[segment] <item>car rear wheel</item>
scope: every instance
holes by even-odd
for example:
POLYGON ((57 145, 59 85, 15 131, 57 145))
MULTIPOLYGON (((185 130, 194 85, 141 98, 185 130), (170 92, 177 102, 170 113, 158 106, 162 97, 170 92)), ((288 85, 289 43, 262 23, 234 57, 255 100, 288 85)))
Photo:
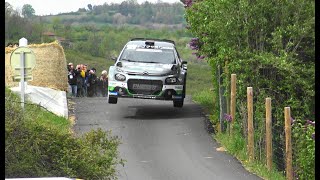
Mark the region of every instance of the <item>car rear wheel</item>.
POLYGON ((117 104, 117 102, 118 98, 116 97, 109 97, 108 99, 108 103, 111 104, 117 104))
POLYGON ((183 107, 184 99, 180 100, 174 100, 173 103, 174 107, 183 107))

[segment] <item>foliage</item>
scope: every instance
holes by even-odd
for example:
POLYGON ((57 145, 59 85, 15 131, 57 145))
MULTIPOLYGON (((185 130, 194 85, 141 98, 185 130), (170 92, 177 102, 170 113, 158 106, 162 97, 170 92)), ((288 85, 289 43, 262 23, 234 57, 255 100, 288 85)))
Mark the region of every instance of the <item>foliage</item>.
MULTIPOLYGON (((90 10, 90 4, 77 12, 64 13, 56 15, 44 16, 35 16, 31 19, 21 15, 18 10, 13 9, 11 5, 7 2, 5 8, 5 27, 6 31, 5 44, 16 42, 22 37, 26 37, 30 43, 41 43, 50 41, 41 34, 47 31, 53 32, 58 36, 63 37, 72 43, 87 40, 89 40, 89 34, 96 36, 87 43, 91 45, 86 48, 93 47, 96 52, 90 52, 92 55, 104 57, 111 52, 110 51, 104 52, 105 48, 111 49, 113 45, 114 39, 112 39, 112 35, 117 35, 118 31, 123 31, 127 28, 125 24, 135 25, 136 27, 145 28, 145 30, 134 34, 140 37, 142 33, 147 35, 153 31, 158 31, 154 35, 160 32, 164 32, 163 37, 167 35, 166 31, 170 31, 178 29, 182 32, 183 25, 185 21, 183 17, 184 11, 183 7, 181 3, 162 3, 164 2, 152 3, 147 2, 140 4, 129 0, 117 5, 116 3, 93 6, 92 4, 92 10, 90 10), (117 25, 121 28, 112 32, 116 34, 108 35, 110 26, 110 24, 117 25), (87 33, 84 26, 96 26, 96 28, 89 30, 87 33), (97 45, 103 43, 97 51, 92 44, 97 45), (80 31, 82 33, 73 34, 80 31), (89 7, 89 11, 85 10, 89 7), (105 41, 112 41, 108 43, 105 41)), ((118 35, 116 40, 120 39, 120 43, 127 41, 127 35, 122 38, 123 34, 122 36, 118 35)), ((134 30, 132 28, 125 33, 130 33, 134 30)), ((76 49, 84 44, 80 45, 75 45, 76 49)), ((118 49, 118 44, 115 48, 118 49)), ((87 51, 88 53, 91 49, 87 51)))
MULTIPOLYGON (((271 1, 267 0, 255 1, 237 1, 233 0, 221 1, 216 0, 210 1, 193 0, 185 2, 186 13, 185 17, 188 24, 188 28, 195 38, 191 42, 191 47, 196 50, 195 54, 199 57, 204 55, 214 70, 223 67, 222 79, 223 83, 220 87, 229 87, 230 79, 231 74, 237 74, 237 101, 236 119, 243 130, 242 135, 246 136, 246 87, 253 87, 254 93, 254 119, 256 150, 256 160, 264 161, 262 152, 264 151, 264 136, 265 97, 272 97, 273 128, 279 127, 283 130, 283 121, 284 117, 283 108, 287 106, 291 107, 293 117, 299 119, 314 118, 315 106, 315 95, 314 91, 315 79, 314 48, 315 38, 314 33, 315 21, 314 1, 297 0, 293 1, 271 1)), ((281 143, 284 137, 277 133, 274 137, 276 143, 281 143)), ((298 158, 293 160, 298 166, 304 166, 302 160, 298 158)), ((219 88, 215 88, 215 99, 219 98, 219 88)), ((308 146, 308 151, 314 151, 313 146, 308 146)), ((297 144, 298 152, 302 151, 302 147, 297 144)), ((221 75, 213 72, 218 80, 221 75)), ((219 83, 215 82, 214 87, 219 87, 219 83)), ((307 168, 314 170, 310 163, 307 168)), ((214 102, 218 106, 222 106, 218 102, 214 102)), ((230 94, 229 88, 225 94, 230 94)))
POLYGON ((145 37, 165 39, 171 39, 176 41, 178 48, 182 49, 187 44, 188 40, 187 38, 183 38, 189 35, 181 30, 173 30, 163 29, 150 31, 149 29, 143 28, 139 28, 130 26, 118 27, 104 26, 100 27, 88 26, 79 26, 77 27, 71 27, 70 32, 72 35, 70 40, 73 40, 72 47, 67 47, 64 49, 71 49, 82 52, 90 54, 93 56, 103 57, 109 59, 117 56, 120 52, 124 45, 132 38, 141 37, 141 33, 145 37), (176 38, 178 34, 182 38, 176 38))
POLYGON ((5 173, 7 178, 14 177, 39 177, 54 176, 75 177, 87 179, 112 179, 116 178, 116 165, 123 164, 123 160, 119 158, 117 149, 120 142, 117 137, 111 136, 110 132, 106 132, 99 129, 90 131, 81 137, 76 137, 69 131, 70 125, 65 118, 58 117, 51 113, 43 110, 39 107, 34 105, 26 105, 25 113, 22 112, 19 101, 19 97, 6 88, 5 128, 5 173))
POLYGON ((300 179, 315 179, 315 127, 315 123, 309 120, 304 121, 300 120, 295 120, 295 123, 294 121, 292 127, 292 131, 293 137, 292 135, 293 146, 296 147, 293 151, 293 156, 294 156, 296 160, 293 166, 294 168, 295 176, 299 178, 300 179))
MULTIPOLYGON (((284 180, 285 178, 282 174, 282 173, 274 169, 270 171, 268 171, 265 165, 261 162, 249 162, 247 156, 246 140, 242 135, 241 123, 235 122, 233 130, 233 134, 225 133, 218 132, 218 133, 214 135, 214 138, 225 148, 227 152, 236 157, 241 161, 243 165, 248 171, 253 172, 257 175, 264 178, 265 179, 271 179, 284 180)), ((226 121, 230 118, 228 114, 226 117, 226 121)))
POLYGON ((29 4, 24 4, 22 8, 22 15, 27 18, 31 18, 31 17, 35 16, 35 11, 31 5, 29 4))
MULTIPOLYGON (((127 0, 120 3, 105 3, 102 5, 94 5, 88 4, 87 7, 80 8, 77 12, 64 13, 59 15, 67 16, 70 18, 61 18, 65 21, 67 20, 75 23, 79 23, 83 24, 91 20, 97 23, 110 24, 116 25, 120 23, 126 24, 137 25, 160 24, 174 25, 175 24, 184 24, 185 22, 183 15, 184 11, 183 5, 180 3, 167 3, 163 2, 151 3, 147 1, 140 4, 136 2, 131 0, 127 0), (78 18, 75 13, 79 13, 86 18, 78 18), (107 18, 100 18, 105 17, 107 18)), ((47 15, 45 18, 49 21, 52 17, 47 15)))
POLYGON ((104 70, 108 70, 110 66, 114 64, 114 60, 110 59, 107 59, 99 57, 94 57, 85 53, 82 53, 78 51, 67 49, 65 52, 66 60, 69 62, 67 63, 71 62, 75 65, 80 64, 87 64, 89 69, 94 68, 96 69, 97 75, 101 75, 99 74, 104 70))
POLYGON ((13 10, 13 7, 7 2, 5 2, 5 32, 6 44, 11 43, 12 43, 12 39, 16 37, 21 37, 22 31, 20 28, 12 28, 12 29, 9 27, 21 27, 21 25, 23 22, 23 21, 18 11, 13 10))

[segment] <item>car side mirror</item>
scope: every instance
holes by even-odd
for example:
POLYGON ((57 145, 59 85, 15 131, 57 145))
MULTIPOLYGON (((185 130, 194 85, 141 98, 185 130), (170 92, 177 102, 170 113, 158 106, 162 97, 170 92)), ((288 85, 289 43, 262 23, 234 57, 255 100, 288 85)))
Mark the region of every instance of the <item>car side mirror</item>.
POLYGON ((187 61, 182 61, 181 64, 181 66, 183 70, 187 70, 187 61))

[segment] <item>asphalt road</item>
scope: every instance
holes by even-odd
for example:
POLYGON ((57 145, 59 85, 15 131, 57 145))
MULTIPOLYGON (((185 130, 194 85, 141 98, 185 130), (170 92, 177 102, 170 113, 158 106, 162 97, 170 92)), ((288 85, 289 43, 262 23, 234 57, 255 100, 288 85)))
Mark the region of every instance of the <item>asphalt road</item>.
POLYGON ((260 179, 260 178, 246 171, 236 159, 224 152, 219 152, 215 150, 220 146, 213 139, 209 133, 205 130, 204 117, 201 107, 195 104, 187 97, 183 108, 174 108, 171 101, 146 100, 138 99, 118 99, 118 104, 107 104, 107 98, 99 97, 92 98, 77 98, 73 100, 76 102, 75 108, 76 118, 75 132, 81 134, 90 130, 100 127, 105 130, 111 130, 113 135, 118 135, 121 139, 122 143, 119 148, 121 157, 127 161, 124 167, 119 166, 119 179, 140 180, 243 180, 260 179))

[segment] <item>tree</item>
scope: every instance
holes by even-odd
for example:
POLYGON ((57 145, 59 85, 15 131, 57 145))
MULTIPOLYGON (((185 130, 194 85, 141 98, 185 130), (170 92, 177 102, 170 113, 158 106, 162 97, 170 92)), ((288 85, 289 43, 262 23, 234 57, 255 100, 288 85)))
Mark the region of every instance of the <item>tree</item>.
POLYGON ((26 18, 30 18, 34 16, 35 16, 35 11, 31 5, 30 4, 26 4, 24 5, 23 6, 22 11, 22 15, 26 18))
POLYGON ((61 28, 61 19, 59 17, 55 17, 54 19, 53 17, 52 23, 52 27, 55 33, 57 33, 57 30, 61 28))
POLYGON ((90 12, 91 10, 92 12, 92 8, 93 9, 91 4, 88 4, 87 6, 90 12))
POLYGON ((11 15, 13 11, 12 5, 7 2, 5 2, 5 15, 6 17, 11 15))
MULTIPOLYGON (((261 0, 257 1, 217 0, 206 1, 200 0, 180 0, 185 4, 186 12, 186 20, 189 26, 189 30, 198 42, 190 44, 201 55, 205 55, 209 63, 217 72, 213 74, 216 78, 214 82, 215 99, 220 100, 230 93, 230 74, 237 73, 237 102, 236 121, 243 130, 242 134, 246 137, 246 95, 247 91, 246 87, 254 87, 255 101, 255 138, 262 136, 264 114, 262 113, 265 106, 264 97, 270 97, 274 100, 271 105, 278 108, 273 111, 272 124, 276 127, 283 128, 283 122, 284 116, 282 107, 289 106, 292 110, 295 119, 315 119, 314 115, 315 109, 315 97, 314 93, 315 81, 314 75, 315 69, 315 29, 315 1, 296 0, 292 1, 261 0), (221 88, 225 88, 225 94, 221 88)), ((292 159, 298 174, 303 179, 314 179, 314 177, 304 177, 314 175, 314 166, 306 166, 296 159, 292 159)), ((297 147, 294 150, 304 158, 300 161, 311 162, 315 160, 305 158, 304 154, 300 154, 301 150, 314 151, 314 149, 306 147, 301 148, 297 147)), ((274 142, 281 144, 283 136, 276 134, 274 142)), ((261 152, 263 145, 261 138, 257 144, 257 152, 261 152)), ((215 117, 219 117, 219 110, 224 114, 223 108, 215 110, 215 117)), ((224 107, 222 102, 214 102, 216 107, 224 107)), ((284 157, 278 156, 274 158, 280 162, 284 157)), ((274 151, 280 150, 279 144, 274 151)), ((255 157, 262 159, 260 154, 255 157)))
POLYGON ((86 12, 86 9, 84 8, 80 8, 79 7, 78 12, 86 12))
POLYGON ((65 22, 64 25, 64 35, 66 39, 70 39, 71 37, 71 29, 72 31, 71 27, 71 23, 67 22, 65 22))
POLYGON ((18 11, 13 9, 13 7, 7 2, 5 2, 5 42, 7 43, 12 41, 16 41, 20 38, 24 36, 24 28, 26 23, 23 19, 18 11))

